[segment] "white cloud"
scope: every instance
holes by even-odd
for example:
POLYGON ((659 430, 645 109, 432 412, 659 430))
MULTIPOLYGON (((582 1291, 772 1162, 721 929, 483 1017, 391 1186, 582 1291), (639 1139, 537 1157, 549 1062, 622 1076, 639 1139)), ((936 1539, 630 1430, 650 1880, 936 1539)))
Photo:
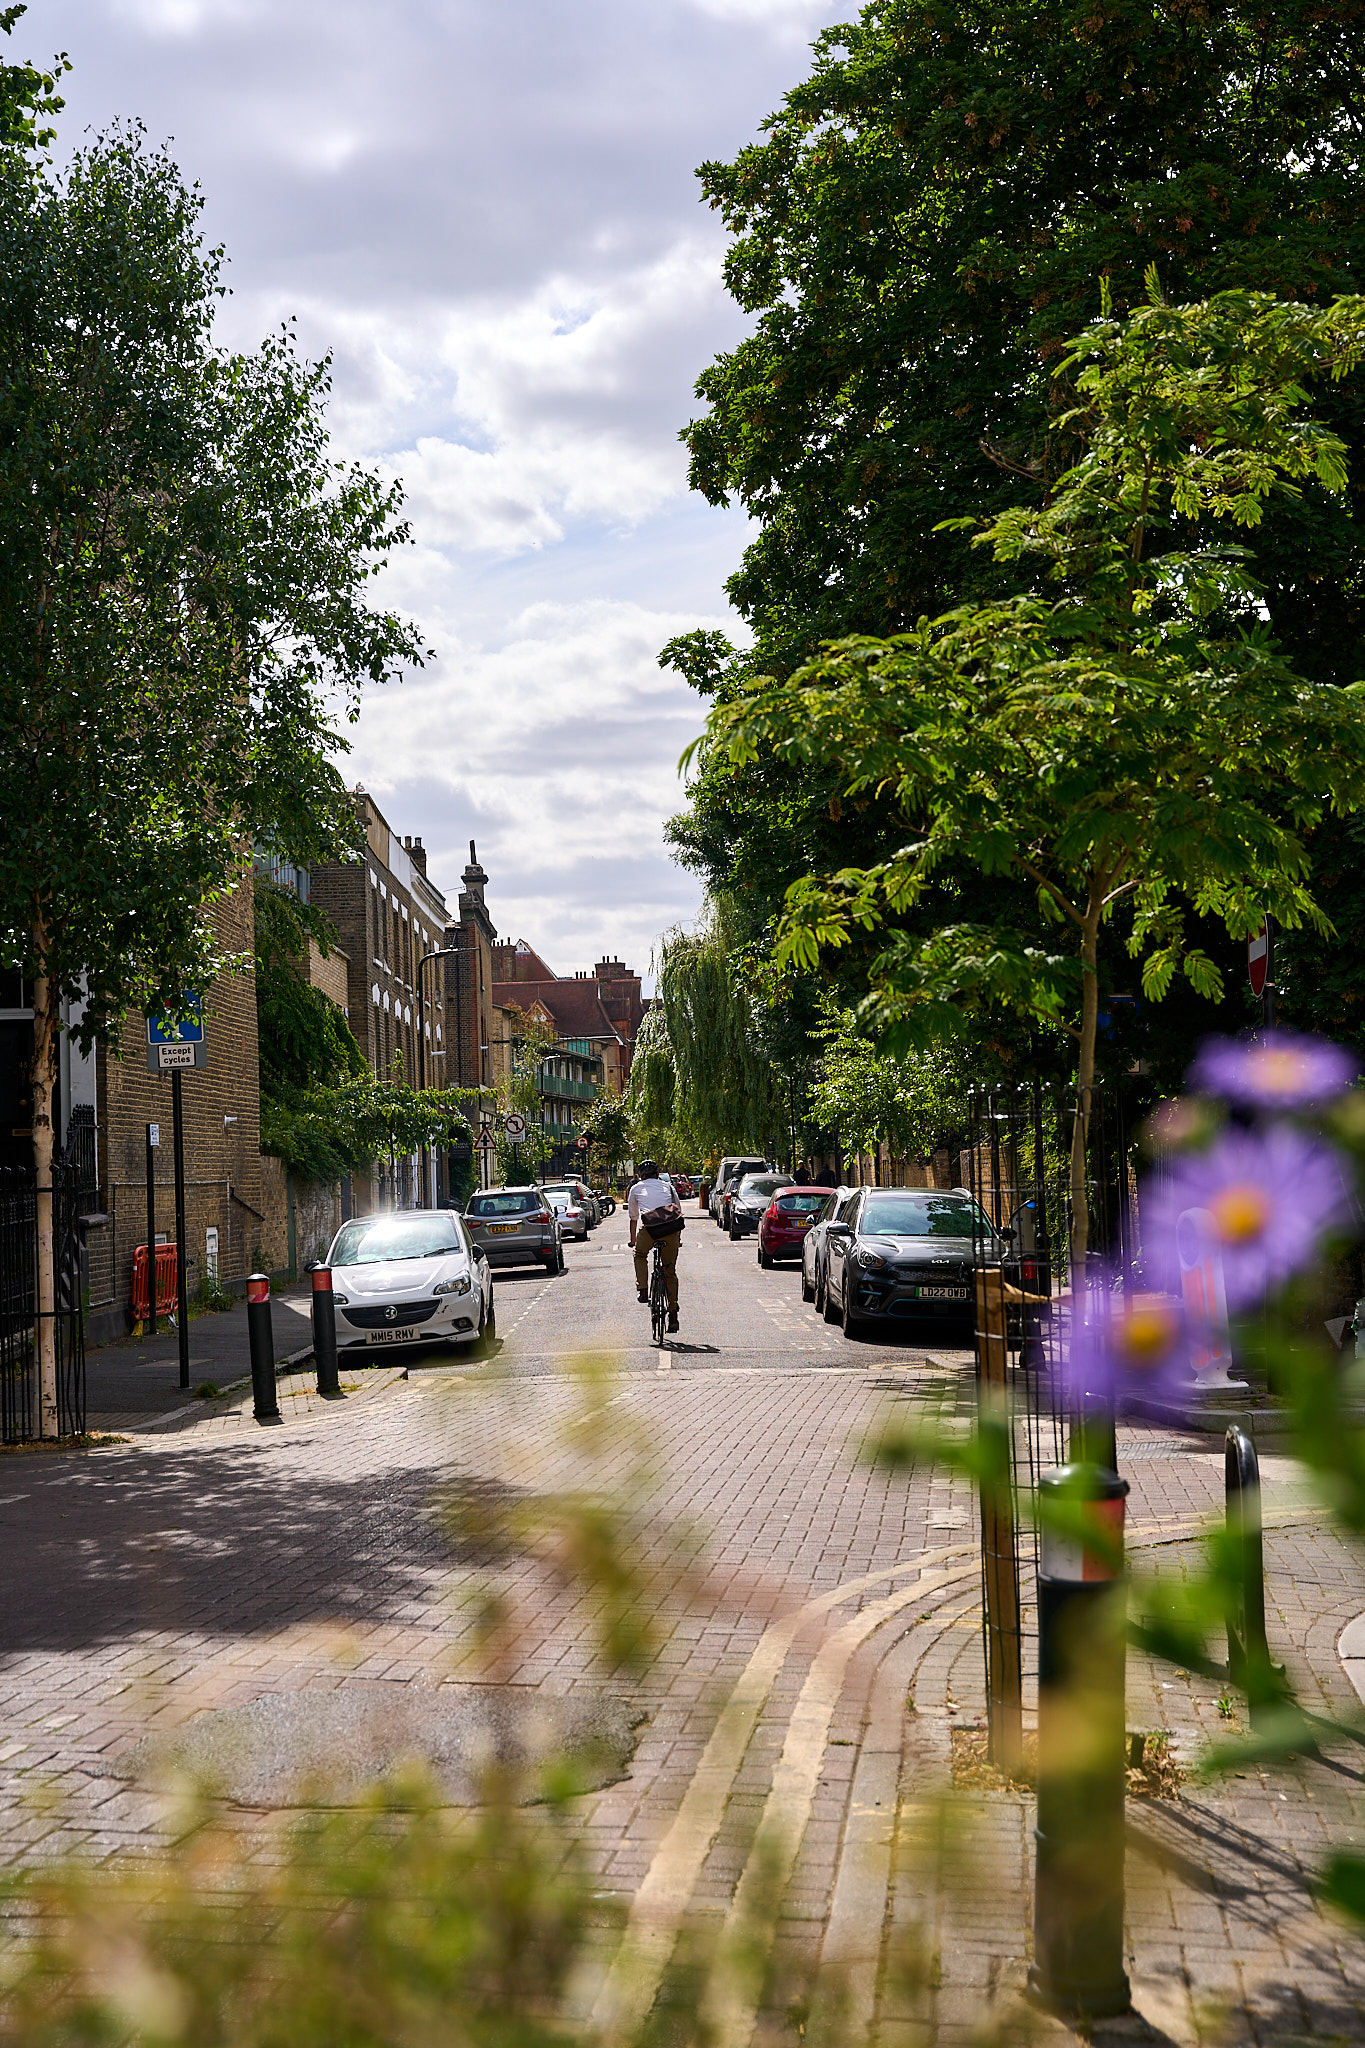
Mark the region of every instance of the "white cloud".
POLYGON ((223 339, 244 346, 293 315, 305 350, 335 357, 331 426, 339 448, 404 478, 415 539, 376 594, 419 620, 441 658, 409 683, 367 701, 347 773, 374 785, 396 831, 421 833, 452 896, 473 834, 494 878, 489 902, 500 928, 533 940, 564 972, 630 947, 642 966, 654 935, 696 905, 696 882, 670 862, 660 826, 680 801, 676 757, 702 720, 699 701, 655 666, 661 641, 696 623, 723 623, 723 586, 744 541, 744 520, 688 500, 679 428, 696 409, 695 377, 744 327, 721 285, 722 226, 700 206, 694 166, 738 153, 808 66, 802 41, 848 9, 828 0, 454 0, 34 0, 11 54, 72 53, 64 136, 138 116, 205 190, 205 233, 230 255, 223 339))

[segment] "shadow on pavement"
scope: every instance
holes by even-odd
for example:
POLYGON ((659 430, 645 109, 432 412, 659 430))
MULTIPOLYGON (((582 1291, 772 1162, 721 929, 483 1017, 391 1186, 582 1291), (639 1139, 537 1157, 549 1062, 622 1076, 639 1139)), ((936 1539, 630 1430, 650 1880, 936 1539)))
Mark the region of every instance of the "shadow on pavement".
POLYGON ((283 1443, 198 1445, 192 1449, 16 1461, 0 1466, 0 1534, 9 1562, 0 1589, 0 1637, 9 1652, 81 1650, 151 1631, 258 1635, 306 1622, 377 1621, 430 1596, 431 1573, 451 1567, 451 1551, 432 1513, 432 1471, 391 1465, 347 1475, 310 1476, 305 1459, 322 1453, 319 1438, 292 1438, 287 1465, 275 1453, 283 1443))

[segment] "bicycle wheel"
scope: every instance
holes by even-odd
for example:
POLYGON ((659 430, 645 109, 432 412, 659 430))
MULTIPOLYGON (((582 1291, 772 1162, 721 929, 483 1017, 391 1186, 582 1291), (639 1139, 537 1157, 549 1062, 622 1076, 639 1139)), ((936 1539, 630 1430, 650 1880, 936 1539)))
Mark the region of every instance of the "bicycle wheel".
POLYGON ((662 1347, 664 1341, 668 1311, 666 1282, 661 1261, 656 1249, 653 1261, 650 1296, 652 1334, 655 1347, 662 1347))

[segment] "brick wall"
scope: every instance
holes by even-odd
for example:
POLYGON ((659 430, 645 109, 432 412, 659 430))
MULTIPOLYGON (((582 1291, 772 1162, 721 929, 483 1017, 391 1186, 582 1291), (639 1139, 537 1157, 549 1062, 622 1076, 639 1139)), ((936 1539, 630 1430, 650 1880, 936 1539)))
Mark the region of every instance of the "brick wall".
MULTIPOLYGON (((220 976, 205 997, 207 1067, 183 1073, 188 1288, 193 1295, 205 1275, 210 1230, 217 1231, 219 1276, 225 1284, 238 1286, 269 1250, 260 1156, 258 1051, 252 927, 252 885, 250 877, 213 914, 214 933, 223 951, 246 956, 245 972, 220 976)), ((134 1247, 147 1239, 145 1126, 152 1121, 160 1126, 160 1146, 154 1151, 156 1232, 172 1240, 175 1234, 171 1076, 147 1071, 145 1019, 132 1015, 126 1022, 118 1048, 98 1056, 100 1183, 108 1225, 91 1236, 90 1302, 94 1335, 110 1334, 109 1321, 127 1328, 134 1247)))

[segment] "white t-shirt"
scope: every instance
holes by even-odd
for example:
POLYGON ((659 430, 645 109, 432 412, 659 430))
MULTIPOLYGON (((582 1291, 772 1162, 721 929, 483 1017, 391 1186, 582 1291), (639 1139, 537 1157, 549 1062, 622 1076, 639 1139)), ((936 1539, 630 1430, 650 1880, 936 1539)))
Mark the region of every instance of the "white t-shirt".
POLYGON ((670 1180, 665 1176, 635 1182, 630 1188, 628 1200, 628 1213, 631 1224, 638 1227, 641 1215, 651 1210, 676 1203, 677 1197, 670 1180))

